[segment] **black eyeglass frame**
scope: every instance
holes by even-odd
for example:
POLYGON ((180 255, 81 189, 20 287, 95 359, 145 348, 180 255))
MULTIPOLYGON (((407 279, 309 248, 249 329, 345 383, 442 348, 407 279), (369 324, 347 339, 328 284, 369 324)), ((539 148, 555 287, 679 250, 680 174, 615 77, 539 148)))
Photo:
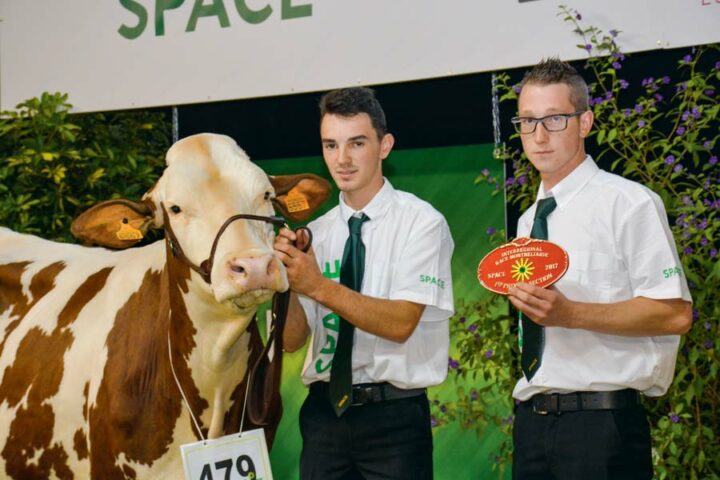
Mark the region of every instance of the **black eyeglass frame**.
POLYGON ((520 116, 511 118, 511 122, 514 126, 516 132, 522 135, 534 133, 539 123, 542 123, 547 132, 559 132, 567 129, 569 119, 575 117, 580 116, 588 110, 583 111, 577 111, 570 113, 554 113, 539 118, 531 117, 520 117, 520 116), (559 129, 548 129, 545 123, 545 120, 552 117, 561 117, 565 118, 565 124, 563 128, 559 129), (532 130, 528 132, 521 132, 521 122, 525 120, 534 120, 534 126, 532 130))

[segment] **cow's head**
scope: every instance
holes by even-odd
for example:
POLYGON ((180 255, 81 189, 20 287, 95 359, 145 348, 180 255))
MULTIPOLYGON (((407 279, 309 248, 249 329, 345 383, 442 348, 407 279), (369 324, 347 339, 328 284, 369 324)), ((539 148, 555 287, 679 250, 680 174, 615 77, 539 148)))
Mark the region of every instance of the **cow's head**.
POLYGON ((180 140, 171 147, 166 155, 167 167, 155 186, 145 194, 142 201, 115 200, 99 204, 79 216, 72 224, 72 234, 85 243, 114 248, 124 248, 136 244, 150 228, 164 228, 175 256, 189 264, 208 285, 217 302, 233 301, 238 308, 249 307, 265 300, 274 292, 288 290, 285 268, 273 252, 274 228, 274 206, 286 217, 295 221, 305 221, 328 197, 330 190, 328 182, 314 175, 302 175, 269 177, 253 163, 230 137, 211 134, 199 134, 180 140), (263 217, 259 219, 247 219, 244 215, 263 217))

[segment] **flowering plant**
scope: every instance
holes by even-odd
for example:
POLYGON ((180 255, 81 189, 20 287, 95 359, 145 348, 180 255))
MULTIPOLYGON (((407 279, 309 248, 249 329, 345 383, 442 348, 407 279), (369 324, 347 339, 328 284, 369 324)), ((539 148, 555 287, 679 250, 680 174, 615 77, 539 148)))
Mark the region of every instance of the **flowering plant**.
MULTIPOLYGON (((682 338, 673 385, 664 397, 645 400, 653 435, 653 460, 656 478, 693 479, 720 478, 720 361, 720 344, 716 340, 720 331, 720 303, 714 300, 720 288, 719 238, 715 235, 720 225, 720 170, 717 165, 720 134, 718 91, 720 80, 720 48, 717 44, 693 48, 678 61, 677 71, 664 75, 644 78, 635 86, 632 78, 623 78, 624 69, 629 59, 616 42, 621 32, 583 25, 581 15, 575 10, 561 5, 560 14, 582 41, 577 46, 589 54, 585 64, 595 122, 589 149, 595 148, 597 160, 608 162, 612 171, 642 183, 660 195, 666 206, 693 298, 693 326, 682 338)), ((438 415, 438 422, 459 421, 483 434, 486 424, 468 420, 480 418, 492 419, 506 435, 496 458, 499 465, 511 459, 510 415, 513 405, 509 395, 519 374, 515 342, 500 340, 517 331, 516 321, 510 322, 501 305, 505 299, 495 297, 471 306, 462 306, 454 318, 452 329, 459 346, 458 361, 452 370, 456 375, 484 379, 487 385, 478 389, 478 402, 463 392, 438 415), (492 358, 486 358, 489 345, 493 345, 492 358)), ((496 156, 513 169, 505 184, 508 201, 523 211, 533 203, 539 182, 536 171, 516 146, 518 134, 496 150, 496 156)), ((500 101, 516 101, 520 89, 507 73, 498 76, 500 101)), ((497 181, 481 174, 480 180, 497 181)))

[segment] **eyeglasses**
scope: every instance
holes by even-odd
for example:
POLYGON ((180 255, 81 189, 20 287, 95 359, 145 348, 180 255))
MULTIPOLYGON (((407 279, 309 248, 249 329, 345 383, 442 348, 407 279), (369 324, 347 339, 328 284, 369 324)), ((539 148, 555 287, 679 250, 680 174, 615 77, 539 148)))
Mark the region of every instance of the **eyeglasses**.
POLYGON ((569 113, 552 114, 540 118, 526 117, 513 117, 511 120, 517 132, 521 134, 530 134, 534 132, 538 124, 542 123, 547 132, 558 132, 566 129, 570 118, 582 115, 585 111, 575 111, 577 112, 569 113))

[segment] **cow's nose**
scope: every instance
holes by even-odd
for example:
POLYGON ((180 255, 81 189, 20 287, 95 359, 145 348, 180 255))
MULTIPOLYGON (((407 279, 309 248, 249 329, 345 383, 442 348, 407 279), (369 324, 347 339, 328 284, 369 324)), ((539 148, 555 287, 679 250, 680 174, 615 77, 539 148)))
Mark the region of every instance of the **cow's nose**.
POLYGON ((235 283, 247 290, 262 288, 271 288, 274 284, 274 280, 278 273, 278 260, 273 254, 266 254, 256 257, 252 257, 236 258, 229 261, 228 266, 230 271, 230 275, 235 283))

